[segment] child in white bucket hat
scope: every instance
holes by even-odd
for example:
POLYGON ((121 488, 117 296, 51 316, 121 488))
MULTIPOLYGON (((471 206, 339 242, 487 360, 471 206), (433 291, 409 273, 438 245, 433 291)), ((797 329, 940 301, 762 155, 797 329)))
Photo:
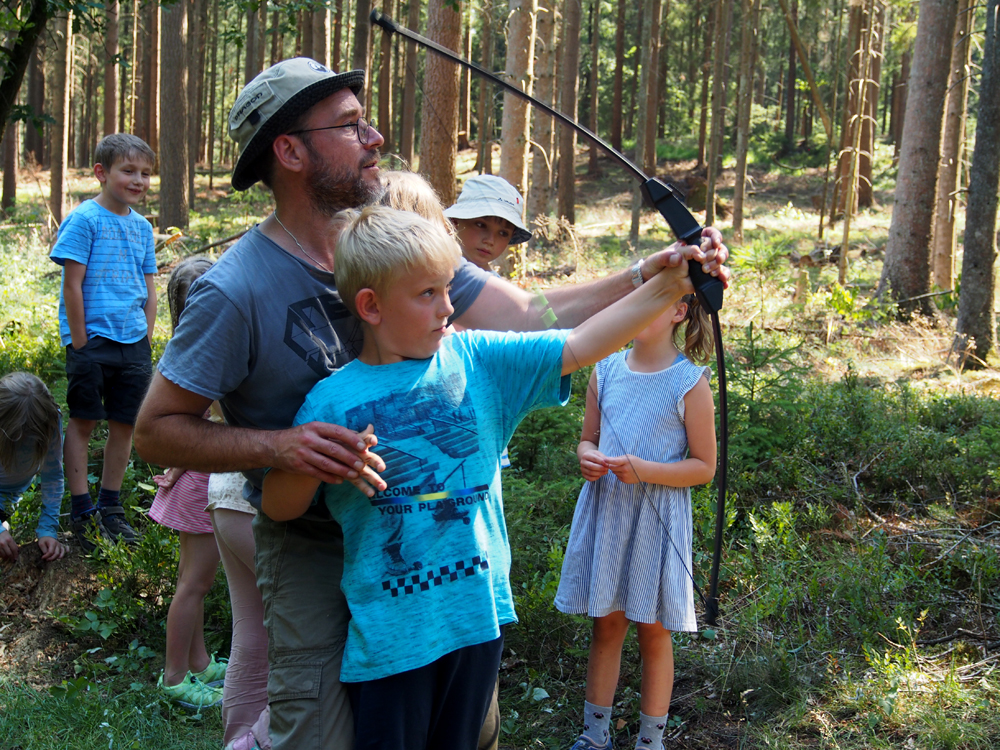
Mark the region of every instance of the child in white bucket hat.
POLYGON ((466 259, 486 271, 493 271, 488 264, 498 258, 508 246, 527 242, 533 234, 523 223, 522 216, 524 200, 520 193, 507 181, 497 176, 483 174, 471 177, 466 181, 457 202, 445 210, 445 214, 455 225, 459 241, 466 259))

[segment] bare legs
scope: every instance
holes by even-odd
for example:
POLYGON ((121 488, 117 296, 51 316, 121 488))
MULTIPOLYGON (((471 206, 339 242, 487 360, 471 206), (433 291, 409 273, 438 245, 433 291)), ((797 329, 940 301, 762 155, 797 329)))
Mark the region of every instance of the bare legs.
MULTIPOLYGON (((622 648, 629 624, 623 612, 618 611, 604 617, 594 618, 593 633, 588 663, 586 697, 587 702, 600 706, 612 706, 619 676, 622 648)), ((642 661, 641 700, 640 706, 642 713, 652 716, 661 716, 668 713, 672 691, 674 673, 671 632, 665 629, 658 623, 649 624, 637 623, 640 652, 642 661)))
MULTIPOLYGON (((89 440, 97 424, 96 420, 69 418, 67 425, 64 444, 64 461, 67 480, 71 494, 79 495, 89 492, 87 477, 88 471, 89 440)), ((101 484, 105 490, 120 491, 125 472, 131 452, 133 425, 108 420, 109 433, 104 452, 104 461, 101 484)))
POLYGON ((260 743, 267 735, 267 719, 262 712, 267 711, 268 645, 267 633, 263 625, 264 614, 262 598, 257 585, 254 567, 254 539, 251 523, 254 515, 238 511, 218 508, 210 512, 229 586, 233 618, 232 644, 224 688, 223 719, 225 727, 224 745, 252 730, 260 743))
POLYGON ((195 534, 180 532, 180 558, 176 591, 168 612, 164 685, 171 686, 179 684, 189 671, 200 672, 208 666, 210 660, 204 641, 204 599, 211 588, 220 559, 220 553, 213 534, 195 534))

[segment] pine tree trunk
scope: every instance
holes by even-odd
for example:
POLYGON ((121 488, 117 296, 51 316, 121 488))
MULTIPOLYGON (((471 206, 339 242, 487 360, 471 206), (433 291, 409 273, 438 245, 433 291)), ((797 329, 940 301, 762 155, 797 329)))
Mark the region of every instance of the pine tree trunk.
MULTIPOLYGON (((514 186, 523 196, 527 191, 527 158, 529 134, 529 115, 527 102, 509 93, 504 93, 501 128, 501 153, 499 174, 514 186)), ((534 30, 537 7, 537 0, 510 0, 508 21, 506 71, 506 80, 530 95, 532 91, 532 81, 534 73, 534 30)))
MULTIPOLYGON (((454 146, 457 139, 458 119, 459 69, 451 62, 431 53, 425 60, 424 90, 425 100, 434 103, 424 107, 421 128, 420 159, 421 173, 425 175, 445 206, 453 204, 456 198, 456 156, 454 146)), ((452 4, 453 0, 429 0, 427 17, 427 37, 450 50, 461 49, 461 19, 460 6, 452 4)))
POLYGON ((161 38, 163 69, 161 92, 161 110, 170 113, 171 126, 163 129, 161 144, 161 168, 159 225, 161 229, 172 227, 186 228, 188 223, 189 202, 188 191, 188 75, 187 57, 188 35, 187 2, 182 1, 166 6, 162 9, 161 38))
POLYGON ((50 210, 57 225, 61 223, 66 213, 67 189, 66 171, 69 158, 69 119, 71 114, 70 103, 72 52, 73 41, 71 17, 71 12, 61 12, 54 19, 51 38, 54 49, 54 60, 52 82, 52 92, 53 96, 52 115, 55 121, 51 126, 51 143, 50 147, 51 163, 50 210))
POLYGON ((337 71, 341 70, 341 64, 343 60, 343 28, 345 16, 343 0, 336 0, 335 6, 334 25, 334 33, 333 46, 331 52, 331 64, 337 71))
POLYGON ((971 52, 970 35, 973 16, 969 0, 959 0, 959 5, 949 82, 949 90, 942 143, 942 153, 939 168, 933 236, 933 280, 936 287, 943 290, 952 289, 954 282, 955 249, 956 239, 955 213, 959 202, 958 190, 961 183, 961 165, 963 158, 963 146, 966 127, 966 106, 968 96, 971 52))
POLYGON ((613 83, 611 117, 611 145, 620 152, 622 148, 622 126, 623 88, 625 27, 626 7, 626 0, 618 0, 617 11, 617 21, 615 39, 615 67, 613 83))
MULTIPOLYGON (((531 188, 527 199, 529 220, 548 214, 551 196, 553 128, 552 117, 538 110, 534 110, 533 131, 534 150, 532 158, 531 188)), ((536 25, 536 76, 535 97, 551 105, 554 99, 555 32, 556 26, 554 8, 539 7, 536 25)))
MULTIPOLYGON (((794 44, 789 33, 788 52, 788 70, 786 79, 787 83, 785 90, 786 97, 785 106, 785 138, 786 148, 790 151, 795 149, 795 143, 796 87, 796 52, 794 44)), ((798 4, 797 0, 792 0, 790 11, 792 24, 797 24, 798 4)), ((712 224, 711 219, 706 219, 707 223, 712 224)))
MULTIPOLYGON (((639 89, 640 94, 636 134, 636 160, 647 174, 652 174, 655 170, 655 149, 654 152, 654 163, 650 164, 648 143, 655 140, 655 128, 650 127, 650 107, 655 114, 656 58, 656 45, 659 33, 660 0, 646 0, 642 6, 643 22, 643 34, 641 41, 642 58, 639 89)), ((634 249, 638 247, 641 210, 643 205, 642 196, 638 186, 635 186, 633 193, 629 241, 634 249)))
POLYGON ((894 95, 894 103, 893 107, 894 113, 891 129, 894 146, 894 164, 898 162, 904 126, 910 79, 910 71, 912 60, 912 50, 906 50, 901 57, 899 79, 894 95))
MULTIPOLYGON (((385 141, 382 151, 389 154, 393 149, 393 134, 392 130, 393 120, 392 103, 393 99, 392 50, 392 39, 390 34, 381 33, 378 96, 378 128, 385 141)), ((393 0, 384 0, 383 5, 383 12, 390 17, 394 15, 393 0)))
MULTIPOLYGON (((27 103, 35 116, 42 114, 45 108, 45 84, 43 50, 44 46, 43 40, 39 39, 30 57, 27 75, 28 82, 27 103)), ((45 141, 41 128, 30 124, 25 127, 24 144, 25 156, 26 160, 31 160, 40 165, 45 162, 45 141)))
MULTIPOLYGON (((400 154, 405 163, 413 169, 415 153, 416 95, 417 81, 417 47, 415 42, 408 41, 406 45, 405 66, 405 81, 403 94, 400 137, 400 154)), ((420 0, 409 0, 408 28, 419 32, 420 0)))
MULTIPOLYGON (((355 7, 354 42, 352 58, 352 69, 368 69, 368 63, 370 52, 370 42, 369 17, 371 10, 371 0, 355 0, 355 7)), ((431 25, 430 9, 434 3, 430 3, 428 7, 428 30, 431 25)), ((451 45, 445 45, 450 49, 455 50, 459 49, 458 43, 451 45)), ((460 25, 449 33, 453 36, 455 32, 460 33, 460 25)), ((459 5, 459 0, 455 0, 455 5, 459 5)))
POLYGON ((987 0, 986 21, 981 68, 976 134, 969 176, 969 188, 962 269, 962 283, 956 329, 956 345, 961 351, 970 345, 975 356, 965 359, 964 367, 971 369, 984 367, 988 355, 996 346, 995 297, 994 265, 997 257, 997 232, 998 194, 1000 190, 1000 26, 998 0, 987 0))
POLYGON ((301 46, 301 56, 309 58, 314 58, 313 30, 312 17, 310 10, 301 10, 298 15, 299 38, 301 46))
POLYGON ((747 162, 752 95, 752 71, 753 49, 757 42, 757 20, 761 0, 753 0, 752 9, 750 0, 741 0, 741 16, 743 20, 740 55, 740 76, 738 106, 735 185, 734 193, 732 227, 734 244, 743 244, 744 203, 746 191, 747 162))
POLYGON ((119 50, 119 0, 108 0, 106 7, 106 34, 104 40, 105 61, 104 76, 104 89, 103 132, 106 136, 118 131, 116 119, 118 94, 118 70, 117 57, 119 50))
POLYGON ((951 44, 956 23, 958 0, 921 0, 906 115, 907 126, 903 134, 893 214, 886 247, 886 255, 879 287, 880 295, 900 301, 900 313, 906 316, 916 313, 930 314, 933 308, 928 298, 912 299, 930 292, 930 245, 941 130, 951 57, 951 44))
POLYGON ((2 147, 3 177, 2 196, 0 196, 0 209, 6 212, 16 204, 16 197, 18 166, 18 122, 8 122, 3 134, 2 147))
MULTIPOLYGON (((466 150, 471 148, 471 82, 472 76, 471 72, 464 68, 460 72, 461 77, 460 88, 459 139, 457 146, 458 150, 466 150)), ((464 19, 464 29, 463 56, 467 59, 472 60, 472 15, 471 8, 469 8, 464 19)))
POLYGON ((188 7, 189 20, 187 54, 187 77, 188 147, 187 176, 189 206, 193 208, 196 202, 195 189, 196 163, 199 151, 199 134, 200 128, 199 107, 202 76, 201 69, 203 36, 202 9, 206 0, 190 0, 188 7))
MULTIPOLYGON (((600 21, 599 0, 592 0, 591 9, 591 28, 589 90, 589 118, 588 127, 593 133, 598 133, 599 59, 600 21)), ((598 162, 599 148, 596 143, 591 142, 589 146, 588 163, 588 175, 596 176, 598 169, 598 162)))
POLYGON ((330 38, 329 23, 329 11, 326 7, 322 7, 312 12, 312 23, 313 59, 330 68, 330 55, 329 42, 330 38))
MULTIPOLYGON (((565 0, 564 21, 562 40, 560 95, 560 111, 569 117, 575 119, 577 114, 577 91, 579 72, 579 48, 582 6, 582 0, 565 0)), ((568 220, 571 224, 575 224, 575 159, 576 131, 569 127, 559 126, 560 152, 558 172, 558 186, 557 209, 559 216, 568 220)))
MULTIPOLYGON (((215 131, 216 113, 217 78, 217 61, 218 44, 212 44, 211 65, 209 88, 209 100, 208 107, 209 115, 207 145, 207 157, 209 172, 209 183, 208 188, 211 193, 214 186, 215 154, 215 143, 216 135, 215 131)), ((212 28, 219 30, 219 10, 220 0, 212 0, 212 28)))
MULTIPOLYGON (((706 189, 706 225, 712 226, 715 222, 715 206, 716 182, 718 178, 721 153, 725 100, 724 74, 725 56, 717 54, 714 61, 711 122, 706 189)), ((729 0, 717 0, 715 17, 720 21, 720 28, 724 29, 728 28, 729 0)))
POLYGON ((625 112, 624 139, 633 138, 634 130, 634 118, 638 103, 641 60, 641 40, 643 36, 643 29, 644 15, 640 7, 636 9, 638 21, 635 36, 635 47, 633 51, 633 74, 630 84, 630 94, 626 106, 625 112))
POLYGON ((715 26, 716 12, 715 8, 717 3, 712 0, 705 0, 709 10, 709 15, 704 28, 704 40, 700 100, 699 138, 696 170, 703 168, 705 164, 707 140, 707 128, 709 108, 708 104, 709 80, 712 67, 711 58, 713 31, 715 26))
MULTIPOLYGON (((494 111, 491 87, 484 82, 480 82, 477 111, 478 115, 478 148, 477 161, 474 169, 480 173, 492 174, 492 163, 493 117, 494 111)), ((493 25, 493 16, 494 12, 492 0, 484 0, 482 10, 482 24, 480 32, 482 65, 486 70, 492 70, 494 42, 493 25)))
POLYGON ((876 116, 879 96, 878 89, 881 78, 882 59, 884 55, 885 5, 879 5, 876 13, 867 22, 875 24, 870 74, 866 83, 866 117, 862 124, 862 137, 859 158, 858 206, 868 208, 874 206, 872 165, 875 145, 876 116))

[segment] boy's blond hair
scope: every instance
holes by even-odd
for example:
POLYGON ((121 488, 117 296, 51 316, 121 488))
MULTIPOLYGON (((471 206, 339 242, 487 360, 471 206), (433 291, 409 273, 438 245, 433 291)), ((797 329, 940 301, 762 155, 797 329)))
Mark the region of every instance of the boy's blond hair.
POLYGON ((95 161, 100 164, 106 169, 110 169, 115 163, 130 158, 141 158, 147 160, 151 166, 155 164, 155 153, 145 141, 137 136, 125 133, 116 133, 104 137, 98 144, 95 151, 95 161))
POLYGON ((420 268, 434 270, 455 269, 461 261, 462 255, 458 243, 439 225, 417 214, 381 206, 370 206, 360 210, 350 209, 340 212, 335 219, 339 233, 336 248, 336 282, 342 301, 351 313, 358 317, 354 299, 360 290, 369 288, 383 296, 392 284, 405 274, 420 268))
POLYGON ((417 173, 405 171, 388 171, 381 176, 384 189, 380 204, 394 209, 416 213, 433 222, 440 223, 448 233, 453 235, 455 230, 452 223, 445 215, 437 193, 427 180, 417 173))

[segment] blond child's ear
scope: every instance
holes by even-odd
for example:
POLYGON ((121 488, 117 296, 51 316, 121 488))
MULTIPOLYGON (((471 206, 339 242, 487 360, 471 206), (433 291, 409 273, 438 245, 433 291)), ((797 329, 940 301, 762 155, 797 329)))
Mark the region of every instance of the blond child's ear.
POLYGON ((107 181, 108 177, 107 172, 105 169, 104 165, 100 163, 96 163, 93 168, 94 175, 102 185, 107 181))
POLYGON ((376 325, 380 323, 381 319, 381 312, 377 293, 373 290, 369 288, 363 288, 356 293, 355 300, 355 305, 358 316, 362 321, 371 325, 376 325))

